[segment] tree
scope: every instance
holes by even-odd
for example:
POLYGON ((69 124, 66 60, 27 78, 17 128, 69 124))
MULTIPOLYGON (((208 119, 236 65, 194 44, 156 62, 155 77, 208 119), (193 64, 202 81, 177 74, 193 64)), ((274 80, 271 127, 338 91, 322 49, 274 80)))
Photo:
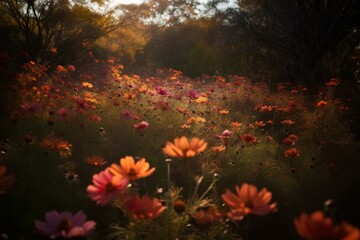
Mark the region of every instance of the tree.
POLYGON ((310 84, 316 82, 325 80, 339 73, 349 55, 359 43, 360 37, 360 2, 355 0, 334 1, 328 0, 259 0, 253 1, 243 0, 238 2, 237 8, 229 9, 223 12, 225 23, 233 29, 233 38, 247 44, 247 57, 260 66, 264 75, 277 79, 310 84))

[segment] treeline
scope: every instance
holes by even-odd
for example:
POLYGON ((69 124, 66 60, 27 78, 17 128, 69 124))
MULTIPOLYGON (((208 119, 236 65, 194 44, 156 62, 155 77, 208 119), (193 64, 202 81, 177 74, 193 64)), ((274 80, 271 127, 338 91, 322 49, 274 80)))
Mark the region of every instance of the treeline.
POLYGON ((271 82, 288 81, 299 84, 311 84, 324 81, 334 76, 344 75, 352 81, 357 80, 354 74, 358 68, 360 31, 360 2, 356 0, 333 1, 329 0, 243 0, 226 4, 227 0, 213 0, 204 5, 194 0, 151 0, 139 5, 118 5, 111 8, 107 8, 110 1, 72 0, 0 0, 0 67, 16 66, 27 60, 41 60, 52 65, 74 63, 79 64, 89 61, 89 53, 100 59, 106 59, 111 56, 119 58, 127 68, 139 73, 169 67, 183 71, 185 75, 195 77, 204 74, 238 74, 271 82))

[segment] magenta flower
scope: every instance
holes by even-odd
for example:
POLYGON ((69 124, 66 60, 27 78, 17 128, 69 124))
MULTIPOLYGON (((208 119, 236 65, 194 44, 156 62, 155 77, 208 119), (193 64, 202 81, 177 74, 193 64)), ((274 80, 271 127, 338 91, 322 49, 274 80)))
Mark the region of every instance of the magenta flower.
POLYGON ((133 114, 131 111, 132 110, 126 109, 125 109, 121 111, 120 114, 121 118, 125 119, 129 119, 132 118, 133 114))
POLYGON ((171 94, 165 89, 160 86, 156 86, 154 87, 156 91, 159 95, 168 96, 171 94))
POLYGON ((189 90, 188 92, 188 96, 189 98, 194 100, 199 98, 200 96, 201 95, 197 92, 193 90, 189 90))
POLYGON ((57 210, 53 210, 45 213, 45 222, 35 220, 36 227, 40 234, 48 236, 53 239, 59 237, 70 238, 74 237, 87 236, 91 234, 94 230, 96 225, 96 221, 86 221, 87 216, 82 211, 78 211, 75 215, 67 211, 61 212, 60 214, 57 210))
POLYGON ((129 179, 118 176, 112 175, 107 169, 97 174, 93 175, 93 185, 89 185, 87 188, 88 196, 98 204, 101 205, 105 205, 110 203, 116 198, 123 192, 127 190, 128 180, 129 179))

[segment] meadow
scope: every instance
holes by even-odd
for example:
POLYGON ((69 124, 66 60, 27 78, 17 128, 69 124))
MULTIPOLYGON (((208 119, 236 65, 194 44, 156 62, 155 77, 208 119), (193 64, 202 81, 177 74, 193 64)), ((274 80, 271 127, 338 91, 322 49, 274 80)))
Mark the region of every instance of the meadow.
POLYGON ((315 90, 284 82, 276 86, 263 82, 255 82, 244 76, 204 76, 192 79, 173 69, 161 69, 153 76, 127 75, 124 67, 114 59, 104 61, 95 59, 87 65, 48 66, 44 63, 29 61, 16 76, 16 83, 10 91, 9 100, 5 103, 6 115, 1 121, 0 192, 0 233, 3 239, 45 239, 49 237, 97 239, 309 239, 302 230, 310 219, 320 218, 320 223, 325 222, 324 213, 327 217, 326 231, 342 237, 330 239, 359 239, 359 207, 360 193, 359 164, 359 144, 350 127, 352 113, 351 102, 355 97, 352 90, 342 87, 342 80, 334 77, 315 90), (77 215, 77 219, 69 217, 69 213, 77 215), (80 222, 75 232, 76 222, 80 222))

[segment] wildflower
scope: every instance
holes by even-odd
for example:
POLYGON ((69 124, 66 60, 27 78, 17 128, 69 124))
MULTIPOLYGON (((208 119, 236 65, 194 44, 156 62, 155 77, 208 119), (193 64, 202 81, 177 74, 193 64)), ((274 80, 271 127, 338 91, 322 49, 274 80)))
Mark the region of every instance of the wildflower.
POLYGON ((68 65, 68 69, 73 72, 75 71, 75 66, 73 65, 68 65))
POLYGON ((274 140, 272 136, 269 135, 265 137, 266 141, 269 142, 273 142, 274 140))
POLYGON ((230 137, 232 134, 233 133, 229 130, 227 129, 223 131, 222 134, 223 137, 226 138, 230 137))
POLYGON ((188 93, 188 97, 193 100, 198 99, 200 96, 201 95, 197 92, 193 90, 189 90, 188 93))
POLYGON ((96 222, 92 221, 86 221, 87 216, 81 211, 78 211, 74 216, 71 212, 65 211, 60 213, 55 210, 51 210, 45 214, 45 222, 35 220, 36 227, 40 234, 48 236, 53 239, 59 237, 68 238, 86 236, 90 235, 95 229, 96 222))
POLYGON ((60 72, 67 73, 68 71, 66 68, 60 65, 57 66, 57 71, 60 72))
POLYGON ((1 166, 0 164, 0 195, 3 194, 5 194, 8 189, 14 185, 15 181, 15 176, 11 174, 9 175, 5 175, 7 168, 5 166, 1 166))
POLYGON ((254 125, 258 127, 262 127, 266 125, 267 124, 262 121, 254 121, 254 125))
POLYGON ((165 89, 160 86, 156 86, 154 87, 156 91, 159 95, 168 96, 171 94, 165 89))
POLYGON ((190 140, 190 143, 189 141, 184 135, 183 137, 174 139, 174 143, 172 143, 168 141, 163 149, 164 153, 171 157, 175 157, 182 158, 192 157, 201 152, 205 150, 207 146, 207 142, 201 139, 195 137, 190 140))
POLYGON ((192 126, 184 124, 179 127, 182 129, 188 129, 192 126))
POLYGON ((95 114, 93 114, 90 118, 91 120, 97 123, 101 121, 102 121, 102 119, 99 115, 95 114))
POLYGON ((22 109, 31 114, 38 114, 42 112, 42 105, 36 102, 28 102, 26 103, 25 103, 21 105, 22 109))
POLYGON ((300 155, 300 151, 296 148, 292 148, 290 149, 289 149, 284 152, 284 156, 287 157, 299 157, 300 155))
POLYGON ((227 147, 223 145, 220 145, 212 147, 212 150, 215 152, 221 152, 225 150, 226 148, 227 147))
POLYGON ((316 106, 319 108, 321 108, 328 104, 328 102, 323 100, 320 100, 317 104, 316 106))
POLYGON ((133 125, 134 127, 135 128, 139 130, 143 130, 149 127, 149 123, 146 121, 142 121, 138 123, 133 125))
POLYGON ((219 113, 222 115, 226 115, 229 114, 229 110, 225 109, 221 109, 220 111, 219 109, 219 113))
POLYGON ((295 143, 291 138, 288 137, 283 139, 282 138, 281 143, 282 143, 286 145, 292 146, 296 144, 295 143))
POLYGON ((260 216, 265 215, 271 212, 277 211, 276 207, 276 203, 269 204, 272 197, 272 193, 268 191, 264 187, 259 193, 256 186, 245 183, 240 187, 236 185, 235 188, 236 194, 232 193, 230 190, 226 189, 226 192, 221 196, 223 200, 232 210, 228 213, 228 217, 234 220, 241 220, 245 215, 249 214, 260 215, 260 216))
POLYGON ((337 86, 340 82, 340 80, 336 78, 331 78, 329 82, 326 83, 327 86, 337 86))
POLYGON ((230 123, 231 127, 236 128, 242 127, 240 126, 243 125, 239 122, 238 122, 234 121, 236 122, 231 122, 231 125, 230 123))
POLYGON ((77 181, 79 176, 78 177, 78 173, 77 175, 73 170, 68 170, 70 171, 65 172, 65 178, 71 182, 73 181, 77 181))
POLYGON ((159 199, 155 198, 151 199, 150 197, 146 195, 140 198, 138 195, 129 198, 125 201, 124 205, 127 210, 131 215, 133 219, 138 220, 152 219, 157 217, 165 210, 165 206, 163 206, 159 199))
POLYGON ((48 136, 40 143, 42 147, 53 150, 57 151, 61 157, 67 158, 71 156, 72 154, 71 150, 72 144, 60 138, 57 138, 53 136, 48 136))
POLYGON ((215 221, 220 219, 222 216, 222 214, 214 207, 211 207, 207 208, 203 208, 199 210, 198 209, 195 213, 191 214, 192 219, 195 223, 195 225, 201 228, 207 227, 208 226, 215 222, 215 221))
POLYGON ((248 143, 253 144, 257 144, 260 142, 257 139, 257 138, 250 134, 243 134, 241 137, 242 141, 248 143))
POLYGON ((102 157, 98 156, 92 156, 90 157, 86 157, 85 160, 88 164, 95 166, 101 166, 107 163, 102 157))
POLYGON ((291 125, 295 124, 295 121, 289 120, 285 120, 281 121, 282 124, 287 125, 291 125))
POLYGON ((114 164, 110 165, 109 171, 116 176, 121 176, 126 178, 129 180, 136 180, 140 178, 144 178, 150 176, 155 170, 155 168, 153 168, 149 169, 150 166, 148 162, 146 162, 145 158, 141 158, 140 160, 135 163, 134 158, 130 156, 126 156, 125 158, 121 158, 120 161, 120 165, 114 164))
POLYGON ((133 114, 131 111, 132 110, 125 109, 121 111, 120 114, 121 118, 125 119, 129 119, 132 118, 133 114))
POLYGON ((98 204, 100 205, 104 205, 108 204, 118 197, 121 193, 125 191, 128 184, 128 179, 120 176, 115 176, 110 173, 108 169, 102 171, 98 174, 93 174, 92 180, 94 185, 89 185, 87 188, 88 196, 98 204))
POLYGON ((83 81, 82 86, 88 88, 93 88, 93 84, 92 84, 88 82, 84 82, 83 81))
POLYGON ((59 120, 65 121, 69 119, 70 115, 68 110, 63 107, 60 108, 60 109, 56 111, 56 115, 59 120))
POLYGON ((347 223, 342 223, 334 226, 333 220, 329 217, 325 217, 323 213, 319 211, 315 211, 310 215, 303 213, 296 219, 294 221, 295 226, 298 233, 303 239, 314 240, 326 239, 333 240, 356 240, 360 239, 360 229, 357 228, 347 223))

